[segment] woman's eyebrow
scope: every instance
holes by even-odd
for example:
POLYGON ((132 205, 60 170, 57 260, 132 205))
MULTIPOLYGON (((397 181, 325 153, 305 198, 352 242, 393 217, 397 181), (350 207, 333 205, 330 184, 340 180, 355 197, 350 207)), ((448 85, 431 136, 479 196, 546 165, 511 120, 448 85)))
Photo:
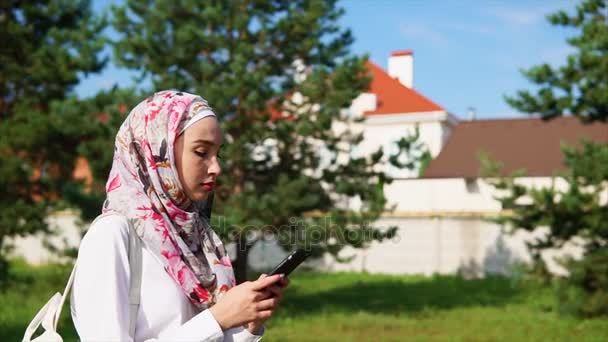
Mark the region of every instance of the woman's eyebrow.
POLYGON ((214 141, 203 139, 197 139, 192 142, 193 145, 197 145, 200 144, 205 145, 210 147, 214 147, 217 146, 220 150, 223 145, 221 142, 218 147, 214 141))
POLYGON ((198 139, 191 142, 194 144, 201 143, 207 145, 214 146, 215 144, 214 142, 209 140, 203 139, 198 139))

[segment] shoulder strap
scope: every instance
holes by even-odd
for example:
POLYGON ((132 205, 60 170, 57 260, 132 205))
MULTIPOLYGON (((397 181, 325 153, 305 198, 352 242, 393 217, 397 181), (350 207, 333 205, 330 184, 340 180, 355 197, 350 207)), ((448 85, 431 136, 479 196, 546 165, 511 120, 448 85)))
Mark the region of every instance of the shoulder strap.
POLYGON ((52 319, 52 325, 54 330, 56 331, 58 322, 60 318, 61 314, 62 308, 66 299, 70 292, 73 283, 76 267, 76 265, 74 265, 65 288, 61 296, 59 304, 55 313, 52 319))
POLYGON ((142 246, 141 241, 130 221, 127 219, 129 226, 129 257, 130 277, 129 300, 130 315, 129 320, 129 334, 134 340, 135 336, 135 331, 137 320, 137 315, 140 303, 141 282, 142 274, 142 246))
MULTIPOLYGON (((65 288, 61 296, 58 307, 53 317, 53 327, 56 331, 57 326, 62 310, 64 303, 71 290, 75 274, 77 265, 75 262, 65 288)), ((107 214, 102 214, 95 218, 93 222, 89 225, 92 226, 99 218, 109 215, 109 213, 105 213, 107 214)))

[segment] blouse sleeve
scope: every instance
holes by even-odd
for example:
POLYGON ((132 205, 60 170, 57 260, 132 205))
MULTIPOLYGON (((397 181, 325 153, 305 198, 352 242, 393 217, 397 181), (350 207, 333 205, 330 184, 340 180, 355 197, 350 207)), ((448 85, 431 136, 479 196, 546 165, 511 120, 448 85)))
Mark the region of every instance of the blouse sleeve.
POLYGON ((224 337, 223 342, 256 342, 261 340, 265 330, 263 327, 260 331, 255 334, 250 333, 249 331, 243 327, 239 327, 235 328, 229 329, 224 332, 224 337))
MULTIPOLYGON (((83 239, 80 245, 75 276, 73 285, 71 303, 71 313, 75 327, 81 340, 86 341, 134 341, 129 335, 129 302, 128 297, 130 277, 128 255, 128 224, 121 216, 110 216, 96 222, 89 230, 83 239)), ((177 328, 166 331, 156 338, 148 341, 224 341, 224 334, 221 328, 209 310, 205 310, 177 328)))

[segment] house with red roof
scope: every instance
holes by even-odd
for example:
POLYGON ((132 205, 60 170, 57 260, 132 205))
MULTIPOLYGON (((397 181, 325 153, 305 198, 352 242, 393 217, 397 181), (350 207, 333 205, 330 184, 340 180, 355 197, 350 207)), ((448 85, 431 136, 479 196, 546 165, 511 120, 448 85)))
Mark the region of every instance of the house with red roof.
MULTIPOLYGON (((395 142, 405 136, 413 134, 418 130, 420 135, 419 140, 426 146, 433 157, 437 156, 446 142, 452 129, 458 122, 457 118, 440 105, 425 96, 416 90, 413 85, 414 57, 413 52, 409 50, 392 52, 388 60, 388 70, 383 69, 372 61, 366 63, 372 78, 369 90, 355 99, 349 109, 351 115, 366 118, 361 128, 365 137, 361 147, 362 151, 368 153, 382 146, 386 153, 392 153, 396 147, 395 142)), ((387 165, 389 174, 394 177, 411 177, 416 176, 417 172, 402 170, 396 170, 387 165)))
MULTIPOLYGON (((516 170, 525 170, 527 176, 518 178, 519 183, 529 186, 542 187, 554 184, 559 188, 568 185, 561 179, 552 177, 565 169, 560 148, 561 144, 577 144, 583 139, 608 143, 608 124, 582 124, 577 118, 563 117, 546 122, 537 118, 498 119, 492 120, 460 120, 435 101, 426 97, 414 88, 414 57, 411 50, 393 52, 388 61, 388 70, 384 70, 373 62, 367 63, 373 78, 369 90, 358 97, 350 108, 351 114, 365 117, 361 127, 365 137, 363 144, 367 153, 381 146, 390 153, 394 141, 419 129, 420 141, 426 145, 433 158, 422 175, 415 172, 387 169, 396 180, 385 188, 388 204, 395 209, 385 214, 375 225, 382 227, 398 226, 397 236, 394 240, 381 243, 373 243, 369 248, 344 250, 342 255, 354 257, 350 263, 342 264, 326 257, 324 267, 333 271, 364 271, 384 273, 461 273, 472 276, 479 276, 490 273, 509 273, 514 263, 530 261, 525 242, 544 232, 541 228, 532 234, 519 232, 514 235, 505 234, 503 227, 487 219, 505 212, 495 197, 499 194, 481 175, 480 155, 484 154, 501 164, 501 173, 506 176, 516 170)), ((573 243, 560 250, 546 252, 543 256, 551 271, 558 273, 564 272, 552 257, 567 254, 575 256, 581 251, 573 243)))

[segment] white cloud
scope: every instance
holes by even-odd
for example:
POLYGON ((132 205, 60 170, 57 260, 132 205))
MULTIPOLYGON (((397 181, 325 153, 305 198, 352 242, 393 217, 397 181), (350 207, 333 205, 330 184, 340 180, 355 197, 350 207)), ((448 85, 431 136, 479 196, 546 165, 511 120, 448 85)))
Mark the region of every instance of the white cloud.
POLYGON ((435 45, 444 45, 448 41, 446 36, 440 32, 427 26, 427 25, 419 23, 411 23, 409 24, 401 24, 400 31, 401 35, 407 38, 417 39, 430 42, 435 45))
POLYGON ((502 4, 499 6, 492 6, 483 11, 486 14, 494 17, 513 28, 517 28, 528 27, 539 24, 547 24, 546 16, 561 10, 571 11, 574 8, 572 2, 567 0, 554 0, 545 3, 541 6, 531 7, 507 7, 502 4))
POLYGON ((532 56, 528 55, 514 55, 505 53, 503 54, 495 54, 494 58, 497 64, 501 67, 514 70, 525 69, 545 63, 549 64, 553 67, 559 67, 566 64, 567 56, 575 52, 574 48, 567 45, 562 46, 544 47, 532 56))
POLYGON ((465 33, 480 34, 485 35, 495 33, 497 28, 493 28, 485 26, 468 23, 456 22, 451 22, 449 23, 442 23, 442 26, 449 30, 465 32, 465 33))
POLYGON ((527 10, 510 9, 500 8, 490 10, 490 13, 496 17, 509 25, 519 26, 523 26, 535 24, 543 17, 540 13, 527 10))

